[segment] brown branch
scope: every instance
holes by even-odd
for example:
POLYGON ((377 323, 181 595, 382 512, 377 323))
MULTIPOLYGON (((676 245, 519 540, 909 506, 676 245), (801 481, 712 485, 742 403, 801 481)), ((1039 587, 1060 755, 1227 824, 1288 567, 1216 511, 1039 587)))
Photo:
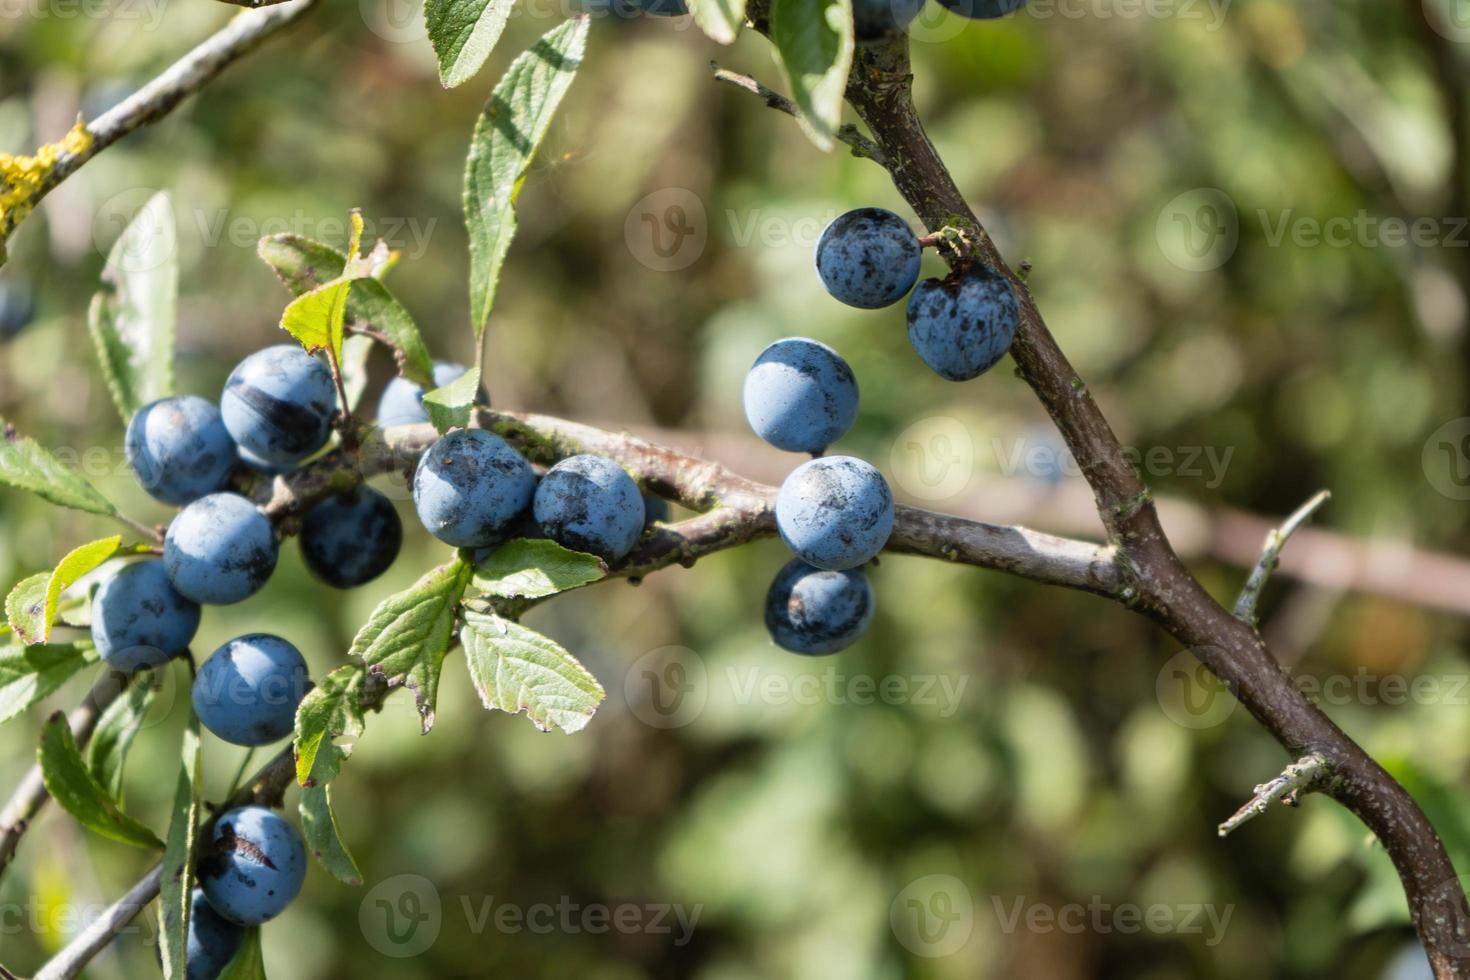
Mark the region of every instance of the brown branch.
MULTIPOLYGON (((795 118, 799 116, 799 110, 790 100, 764 85, 752 77, 720 68, 717 63, 711 62, 710 67, 715 80, 738 88, 760 97, 767 106, 795 118)), ((850 147, 854 156, 872 159, 886 168, 890 165, 887 156, 881 148, 851 125, 842 125, 838 129, 834 137, 850 147)))

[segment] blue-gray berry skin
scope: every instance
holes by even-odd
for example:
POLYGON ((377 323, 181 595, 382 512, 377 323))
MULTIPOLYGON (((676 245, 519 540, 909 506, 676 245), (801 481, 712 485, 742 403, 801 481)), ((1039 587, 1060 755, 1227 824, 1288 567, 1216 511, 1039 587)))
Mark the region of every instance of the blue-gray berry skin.
POLYGON ((289 642, 272 634, 256 633, 237 637, 215 650, 199 669, 191 689, 194 712, 207 730, 228 743, 244 746, 260 746, 280 740, 292 732, 297 709, 309 686, 308 668, 300 652, 289 642))
POLYGON ((413 493, 417 514, 426 529, 441 541, 462 548, 478 548, 499 542, 502 530, 529 505, 536 488, 536 475, 524 458, 498 435, 480 430, 456 430, 437 440, 419 462, 414 476, 413 493))
POLYGON ((1027 0, 938 0, 944 7, 962 16, 973 19, 998 19, 1021 9, 1027 0))
POLYGON ((179 594, 170 581, 162 561, 148 559, 127 564, 103 581, 94 597, 92 608, 91 636, 99 654, 111 667, 128 672, 159 665, 186 649, 196 633, 201 617, 200 605, 179 594))
POLYGON ((924 0, 853 0, 853 9, 855 36, 859 42, 878 41, 903 31, 914 19, 923 7, 924 0))
POLYGON ((124 440, 125 456, 143 488, 156 499, 169 504, 182 505, 224 488, 237 459, 236 447, 215 406, 203 398, 185 395, 162 399, 141 407, 129 421, 124 440))
MULTIPOLYGON (((425 391, 421 386, 400 376, 394 376, 385 387, 377 405, 377 422, 383 428, 427 422, 429 417, 422 404, 425 391)), ((435 387, 443 387, 464 375, 468 369, 463 365, 450 362, 434 362, 432 376, 435 387)), ((476 404, 489 405, 489 399, 482 385, 477 393, 476 404)))
POLYGON ((973 379, 999 362, 1008 350, 1015 335, 1019 319, 1019 304, 1014 290, 1006 279, 984 268, 956 271, 945 279, 927 279, 914 290, 907 308, 908 335, 912 346, 926 365, 947 380, 960 381, 973 379))
POLYGON ((743 393, 744 406, 748 422, 759 437, 781 450, 819 454, 848 431, 856 418, 859 396, 857 380, 845 360, 827 345, 805 338, 790 338, 775 342, 761 353, 746 376, 743 393))
POLYGON ((210 905, 224 918, 243 926, 259 925, 279 915, 299 892, 306 874, 306 853, 300 834, 277 813, 261 806, 248 806, 226 812, 217 821, 200 867, 200 884, 210 905))
POLYGON ((826 570, 843 570, 857 567, 877 556, 890 536, 894 521, 894 504, 890 489, 881 474, 867 462, 851 457, 836 456, 812 460, 795 469, 782 484, 775 505, 778 530, 795 555, 809 564, 826 570))
POLYGON ((337 409, 335 386, 328 367, 293 343, 268 347, 245 358, 229 375, 220 403, 224 424, 237 444, 254 456, 269 463, 285 464, 300 461, 322 447, 330 435, 332 419, 337 409))
POLYGON ((202 889, 195 889, 192 894, 186 950, 186 980, 216 980, 241 946, 245 932, 243 927, 222 917, 208 902, 202 889))
POLYGON ((242 447, 237 447, 236 451, 240 462, 255 472, 268 476, 280 475, 291 472, 298 468, 298 464, 294 462, 288 463, 275 463, 264 460, 242 447))
POLYGON ((877 309, 898 302, 911 289, 918 278, 921 260, 921 245, 907 223, 896 214, 883 208, 867 207, 849 211, 836 219, 823 231, 816 248, 816 268, 828 292, 842 303, 862 309, 877 309))
POLYGON ((301 554, 308 569, 321 580, 339 589, 356 587, 374 579, 391 566, 399 552, 403 536, 401 520, 391 501, 379 491, 360 486, 353 494, 324 499, 308 511, 303 519, 300 535, 301 554))
POLYGON ((632 550, 644 529, 646 514, 641 493, 635 481, 617 464, 603 457, 585 454, 566 458, 549 469, 535 491, 533 515, 543 532, 565 547, 597 555, 610 561, 620 559, 632 550))
POLYGON ((777 574, 766 595, 765 624, 776 645, 791 652, 807 655, 831 654, 850 646, 866 631, 872 619, 875 606, 873 594, 865 574, 855 569, 836 571, 819 569, 795 558, 777 574))
POLYGON ((164 544, 164 564, 174 588, 188 599, 204 604, 228 604, 243 600, 263 587, 273 571, 278 557, 278 544, 271 523, 250 501, 236 494, 218 493, 200 498, 183 509, 169 526, 164 544))

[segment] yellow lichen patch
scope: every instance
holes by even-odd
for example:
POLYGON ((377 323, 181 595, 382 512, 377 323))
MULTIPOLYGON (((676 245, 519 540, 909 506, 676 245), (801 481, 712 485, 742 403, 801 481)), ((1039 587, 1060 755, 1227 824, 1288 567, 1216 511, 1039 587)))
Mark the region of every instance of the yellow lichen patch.
MULTIPOLYGON (((0 237, 7 236, 33 208, 37 197, 58 160, 64 155, 83 155, 90 149, 93 138, 84 121, 79 118, 75 125, 61 140, 43 145, 32 155, 0 154, 0 237)), ((0 244, 0 256, 4 245, 0 244)))

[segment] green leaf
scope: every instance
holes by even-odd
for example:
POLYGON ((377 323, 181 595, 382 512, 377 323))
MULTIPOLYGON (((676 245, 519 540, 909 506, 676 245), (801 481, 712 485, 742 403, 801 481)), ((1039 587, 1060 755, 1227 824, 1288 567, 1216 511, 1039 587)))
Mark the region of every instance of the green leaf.
POLYGON ((55 504, 104 516, 115 516, 117 510, 91 484, 31 439, 20 437, 0 417, 0 483, 33 493, 55 504))
POLYGON ((123 781, 126 756, 161 685, 162 675, 154 670, 135 673, 124 695, 116 698, 99 719, 86 749, 86 758, 89 772, 113 799, 121 803, 123 799, 123 781))
POLYGON ((27 577, 16 584, 7 595, 5 601, 6 618, 13 634, 24 644, 38 643, 42 632, 47 588, 51 576, 49 572, 41 572, 27 577))
POLYGON ((474 129, 465 172, 464 203, 471 259, 470 302, 473 329, 477 340, 483 335, 496 294, 500 271, 517 227, 514 204, 529 165, 581 63, 585 47, 589 19, 581 14, 549 32, 514 61, 493 91, 474 129))
POLYGON ((368 385, 368 361, 375 342, 371 337, 360 334, 354 334, 345 338, 343 343, 341 369, 347 400, 346 411, 355 412, 368 385))
POLYGON ((296 777, 299 785, 308 786, 329 771, 333 777, 340 765, 336 759, 326 760, 318 767, 318 754, 324 745, 333 750, 332 739, 339 737, 355 737, 363 732, 364 716, 361 701, 364 672, 360 665, 350 664, 335 669, 304 697, 297 710, 295 728, 296 777))
POLYGON ((111 249, 102 277, 104 286, 93 298, 89 311, 88 325, 107 384, 119 413, 126 424, 139 407, 174 393, 174 352, 178 282, 177 249, 173 214, 168 194, 161 192, 153 196, 133 218, 111 249))
POLYGON ((8 721, 53 692, 95 658, 91 648, 74 645, 47 645, 25 646, 0 636, 0 722, 8 721))
POLYGON ((745 0, 689 0, 688 5, 694 21, 707 36, 718 43, 728 45, 735 41, 744 22, 746 6, 745 0))
POLYGON ((193 881, 193 866, 197 842, 200 783, 200 742, 199 723, 191 709, 183 737, 182 756, 163 859, 159 900, 161 934, 158 946, 163 976, 167 980, 183 980, 186 975, 186 954, 193 881))
POLYGON ((352 280, 339 279, 311 291, 295 299, 286 307, 279 326, 292 335, 309 353, 319 350, 329 350, 334 359, 340 358, 345 322, 347 301, 352 280))
POLYGON ((472 580, 473 586, 483 593, 502 598, 541 598, 582 586, 601 579, 606 573, 606 567, 600 557, 567 549, 550 539, 515 539, 500 546, 476 566, 472 580))
POLYGON ((254 927, 247 930, 239 950, 215 980, 266 980, 263 958, 261 949, 260 928, 254 927))
POLYGON ((411 587, 383 601, 354 638, 350 654, 360 658, 370 671, 384 678, 391 687, 406 685, 413 690, 425 733, 432 728, 442 662, 453 635, 456 608, 469 581, 470 567, 457 559, 428 573, 411 587))
POLYGON ((850 0, 772 0, 770 15, 770 34, 799 110, 798 121, 813 143, 825 151, 831 151, 840 122, 844 95, 854 53, 853 19, 850 0))
MULTIPOLYGON (((399 372, 406 378, 427 388, 433 386, 431 357, 410 314, 378 278, 353 279, 346 303, 346 320, 354 325, 375 331, 389 342, 396 354, 399 372)), ((299 296, 341 277, 347 265, 347 256, 328 245, 298 236, 283 234, 261 238, 256 252, 275 272, 288 290, 299 296)))
POLYGON ((479 71, 501 35, 513 5, 511 0, 425 0, 424 15, 428 35, 438 60, 441 83, 446 88, 453 88, 467 81, 479 71))
POLYGON ((362 885, 361 872, 343 843, 332 807, 329 784, 323 783, 302 790, 299 806, 305 841, 318 861, 336 878, 347 885, 362 885))
POLYGON ((122 812, 103 788, 92 776, 79 752, 64 713, 58 712, 50 717, 43 727, 38 753, 38 759, 45 787, 55 801, 89 830, 116 841, 144 848, 162 847, 163 843, 145 826, 122 812))
POLYGON ((606 693, 597 681, 569 652, 548 638, 516 623, 492 614, 466 609, 460 636, 473 683, 485 707, 515 713, 524 709, 532 722, 544 732, 554 725, 572 734, 586 726, 606 693))
POLYGON ((480 383, 480 368, 472 367, 457 379, 444 386, 425 393, 422 403, 432 423, 440 433, 468 424, 480 383))

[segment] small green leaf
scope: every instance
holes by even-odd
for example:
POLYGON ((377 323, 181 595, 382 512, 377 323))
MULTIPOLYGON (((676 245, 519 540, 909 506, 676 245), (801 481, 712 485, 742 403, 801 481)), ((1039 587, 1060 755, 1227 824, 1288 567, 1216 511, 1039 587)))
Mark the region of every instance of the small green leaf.
POLYGON ((432 423, 440 433, 467 425, 478 393, 480 378, 480 368, 472 367, 457 379, 444 386, 425 393, 422 403, 432 423))
MULTIPOLYGON (((395 350, 401 375, 423 387, 432 387, 432 359, 410 314, 378 278, 359 278, 352 281, 346 304, 347 322, 380 334, 395 350)), ((328 245, 298 236, 283 234, 261 238, 256 251, 292 293, 300 296, 341 277, 347 265, 347 256, 328 245)))
POLYGON ((426 0, 423 9, 428 36, 438 60, 441 83, 445 88, 453 88, 465 82, 478 72, 502 34, 513 5, 512 0, 426 0))
POLYGON ((598 682, 567 650, 543 635, 496 615, 465 609, 461 638, 472 680, 485 708, 515 713, 524 710, 533 723, 544 732, 554 725, 571 734, 585 727, 606 694, 598 682))
POLYGON ((46 645, 26 646, 0 636, 0 722, 8 721, 53 692, 95 658, 91 648, 74 645, 46 645))
POLYGON ((471 258, 470 303, 473 330, 478 341, 484 333, 497 290, 500 271, 516 230, 515 201, 529 166, 550 125, 550 121, 573 80, 583 58, 589 22, 587 15, 580 15, 550 31, 513 62, 495 88, 476 125, 466 165, 464 203, 471 258))
POLYGON ((260 927, 254 927, 247 930, 238 951, 215 980, 266 980, 266 976, 261 948, 260 927))
POLYGON ((119 413, 126 424, 141 406, 174 393, 174 352, 178 282, 177 248, 173 213, 168 194, 161 192, 153 196, 132 219, 110 251, 103 275, 103 289, 94 296, 89 311, 88 325, 105 378, 119 413))
POLYGON ((707 36, 718 43, 728 45, 735 41, 745 20, 746 0, 689 0, 688 5, 694 21, 707 36))
POLYGON ((334 776, 340 763, 334 759, 325 761, 319 766, 317 761, 319 752, 324 745, 334 749, 332 739, 339 737, 354 738, 363 731, 364 715, 361 703, 362 686, 365 676, 361 666, 350 664, 335 669, 304 697, 297 710, 295 732, 296 777, 299 785, 308 786, 328 771, 334 776))
POLYGON ((112 840, 144 848, 162 847, 163 843, 145 826, 122 812, 100 784, 93 778, 80 754, 64 713, 58 712, 50 717, 43 727, 38 756, 44 785, 54 800, 88 829, 112 840))
POLYGON ((299 806, 305 841, 318 861, 336 878, 347 885, 362 885, 361 872, 343 843, 332 807, 330 786, 324 781, 317 785, 302 790, 299 806))
POLYGON ((163 675, 157 671, 144 671, 134 674, 125 693, 113 701, 98 721, 85 752, 89 772, 114 800, 122 803, 124 768, 126 757, 147 713, 160 689, 163 675))
POLYGON ((800 113, 797 119, 812 142, 824 151, 831 151, 841 119, 843 100, 854 53, 853 17, 850 0, 772 0, 770 15, 770 34, 800 113))
POLYGON ((51 574, 46 571, 26 577, 16 584, 7 595, 5 601, 5 610, 8 623, 13 634, 24 644, 40 643, 44 627, 43 622, 47 589, 51 574))
POLYGON ((319 350, 329 350, 334 358, 339 358, 345 323, 347 301, 352 280, 339 279, 309 292, 292 301, 285 309, 279 326, 292 335, 309 353, 319 350))
POLYGON ((472 585, 482 593, 503 598, 541 598, 586 585, 602 578, 606 573, 606 567, 600 557, 567 549, 551 540, 522 538, 510 541, 500 546, 475 567, 472 585))
POLYGON ((115 516, 117 510, 91 484, 31 439, 20 437, 0 417, 0 483, 33 493, 55 504, 104 516, 115 516))
POLYGON ((442 662, 453 635, 456 608, 469 581, 470 567, 457 559, 428 573, 410 588, 383 601, 354 638, 350 653, 362 660, 369 670, 385 679, 390 687, 406 685, 413 690, 425 733, 432 728, 442 662))
POLYGON ((51 628, 56 619, 61 595, 81 578, 100 566, 117 552, 121 546, 122 540, 120 534, 81 545, 67 554, 52 572, 46 589, 42 641, 49 641, 51 628))
POLYGON ((164 980, 183 980, 186 975, 186 956, 193 883, 193 867, 197 840, 200 782, 200 740, 199 723, 191 709, 184 734, 181 763, 163 859, 159 900, 161 937, 158 946, 164 980))

